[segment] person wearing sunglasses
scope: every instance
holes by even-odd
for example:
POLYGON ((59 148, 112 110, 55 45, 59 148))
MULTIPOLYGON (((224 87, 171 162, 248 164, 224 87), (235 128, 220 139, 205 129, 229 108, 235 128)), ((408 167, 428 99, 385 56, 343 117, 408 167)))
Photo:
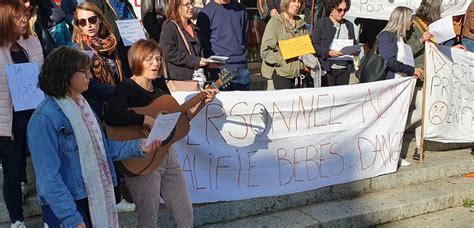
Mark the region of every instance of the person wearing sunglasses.
MULTIPOLYGON (((163 77, 163 73, 165 61, 163 49, 152 39, 145 40, 141 39, 134 43, 129 50, 129 63, 134 74, 130 79, 126 79, 116 87, 115 93, 108 105, 105 116, 105 122, 111 126, 142 126, 146 129, 151 129, 154 124, 154 117, 137 113, 129 108, 147 106, 156 99, 163 95, 171 94, 163 77)), ((171 150, 163 159, 157 168, 146 175, 125 175, 125 180, 136 205, 137 217, 137 227, 157 227, 160 204, 160 195, 162 196, 167 208, 175 220, 175 227, 193 227, 193 211, 187 185, 176 152, 171 150)), ((214 99, 218 89, 204 89, 207 96, 206 100, 200 103, 185 113, 190 120, 208 103, 214 99)))
POLYGON ((122 61, 119 56, 117 49, 117 40, 112 31, 111 25, 96 5, 88 2, 84 2, 78 6, 74 14, 74 24, 73 41, 79 49, 93 53, 92 60, 91 71, 93 75, 92 84, 88 91, 84 94, 98 116, 102 120, 105 101, 113 94, 113 86, 117 85, 123 78, 122 61))
MULTIPOLYGON (((202 50, 201 43, 198 37, 197 27, 190 21, 193 17, 194 0, 172 0, 168 1, 167 19, 162 26, 162 33, 160 37, 160 46, 163 48, 166 59, 168 74, 170 79, 181 80, 193 80, 193 75, 196 71, 196 77, 200 74, 204 74, 204 72, 201 73, 197 70, 208 65, 207 60, 201 56, 202 50)), ((216 64, 210 64, 211 67, 216 68, 216 64)))
MULTIPOLYGON (((354 66, 353 59, 349 57, 339 58, 344 55, 339 49, 331 45, 336 41, 337 42, 344 40, 352 40, 351 45, 355 44, 355 40, 354 27, 352 23, 344 18, 349 9, 351 4, 350 0, 329 0, 325 2, 325 8, 328 16, 317 20, 313 26, 312 35, 312 41, 315 48, 317 57, 321 60, 323 70, 326 71, 326 75, 322 77, 322 86, 328 86, 349 85, 350 74, 354 71, 354 66)), ((353 56, 359 55, 359 51, 350 54, 353 56)))
POLYGON ((10 88, 7 82, 7 76, 5 68, 7 64, 36 63, 40 67, 43 62, 43 52, 40 42, 37 37, 32 35, 31 27, 28 24, 30 17, 29 9, 23 2, 16 0, 0 0, 0 83, 1 81, 0 90, 0 118, 0 158, 2 163, 3 179, 3 196, 11 223, 11 227, 17 228, 24 227, 24 220, 22 204, 23 200, 22 185, 26 178, 26 131, 28 122, 34 110, 14 111, 10 88))

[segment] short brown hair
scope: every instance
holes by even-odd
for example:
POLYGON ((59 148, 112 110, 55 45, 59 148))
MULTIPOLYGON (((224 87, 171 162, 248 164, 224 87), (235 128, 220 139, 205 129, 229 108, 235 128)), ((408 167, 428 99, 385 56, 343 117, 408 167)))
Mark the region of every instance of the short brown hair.
POLYGON ((39 88, 46 94, 58 98, 64 98, 69 91, 71 79, 76 72, 90 69, 91 60, 89 58, 86 54, 76 49, 64 46, 62 46, 52 51, 46 58, 41 68, 41 71, 39 77, 39 88))
POLYGON ((165 61, 162 49, 156 41, 150 39, 144 40, 146 39, 140 39, 133 44, 128 51, 128 62, 131 68, 133 75, 137 76, 141 76, 143 72, 143 63, 146 58, 154 52, 157 51, 160 53, 163 58, 163 60, 161 63, 159 75, 163 75, 165 61))
POLYGON ((88 2, 84 2, 77 6, 75 11, 74 14, 74 19, 75 23, 73 25, 73 42, 78 43, 82 42, 82 28, 78 26, 78 18, 77 11, 80 10, 90 11, 94 13, 98 16, 99 20, 101 23, 100 25, 98 34, 100 38, 106 38, 113 33, 112 27, 111 27, 110 23, 99 8, 94 3, 88 2))
MULTIPOLYGON (((5 46, 14 39, 16 35, 14 31, 15 26, 14 18, 15 14, 19 13, 23 13, 25 9, 24 5, 20 1, 16 0, 0 0, 0 13, 1 11, 0 18, 0 46, 5 46)), ((28 28, 26 33, 23 36, 24 39, 27 39, 31 34, 31 29, 28 28)))

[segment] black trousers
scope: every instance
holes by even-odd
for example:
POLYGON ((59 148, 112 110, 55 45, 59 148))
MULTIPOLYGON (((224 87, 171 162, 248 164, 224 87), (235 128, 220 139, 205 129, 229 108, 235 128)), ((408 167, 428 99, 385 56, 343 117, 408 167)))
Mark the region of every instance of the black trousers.
POLYGON ((345 68, 347 69, 331 69, 326 75, 322 77, 322 86, 324 87, 329 86, 348 85, 350 77, 350 73, 349 69, 345 68))

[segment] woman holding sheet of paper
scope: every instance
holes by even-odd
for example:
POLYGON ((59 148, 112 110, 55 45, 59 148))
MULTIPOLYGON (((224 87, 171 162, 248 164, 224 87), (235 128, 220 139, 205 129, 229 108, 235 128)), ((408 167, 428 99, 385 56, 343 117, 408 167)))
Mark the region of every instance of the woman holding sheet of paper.
MULTIPOLYGON (((139 40, 130 47, 128 55, 130 65, 132 68, 133 75, 130 79, 126 79, 116 87, 114 95, 108 105, 105 116, 105 121, 112 126, 130 126, 135 125, 144 126, 148 129, 152 128, 154 124, 154 117, 139 114, 127 108, 147 106, 154 100, 162 95, 170 93, 163 77, 163 68, 165 59, 161 47, 154 40, 139 40)), ((160 193, 174 218, 178 227, 193 227, 193 212, 190 198, 185 180, 175 151, 170 151, 163 159, 157 169, 147 175, 141 176, 126 176, 125 180, 136 205, 138 227, 156 227, 158 219, 158 212, 160 201, 160 193)), ((206 101, 200 103, 194 110, 186 112, 186 116, 191 120, 197 113, 197 112, 214 99, 217 90, 206 89, 207 97, 206 101)))
POLYGON ((305 67, 302 60, 297 57, 285 60, 282 55, 278 41, 285 40, 309 34, 305 28, 305 21, 298 16, 302 9, 304 4, 303 0, 281 0, 281 13, 272 16, 267 25, 263 34, 262 42, 260 51, 262 60, 261 72, 263 77, 273 80, 274 88, 277 89, 286 89, 302 87, 306 84, 306 82, 301 75, 309 72, 309 68, 305 67))
POLYGON ((197 27, 192 23, 195 0, 168 0, 167 20, 163 24, 159 43, 163 50, 166 57, 166 61, 169 78, 179 80, 207 80, 201 68, 202 67, 207 67, 216 68, 217 64, 209 64, 209 60, 202 57, 202 47, 198 35, 197 27))
POLYGON ((111 141, 106 138, 99 121, 88 103, 80 93, 87 90, 91 76, 89 70, 91 62, 88 56, 75 49, 63 46, 51 52, 46 59, 42 67, 39 77, 39 86, 46 96, 36 109, 29 122, 27 131, 28 141, 35 173, 38 196, 42 210, 43 221, 50 227, 118 227, 118 217, 115 206, 115 199, 113 187, 117 182, 112 161, 125 159, 135 156, 142 156, 146 153, 158 149, 160 142, 155 140, 150 146, 145 146, 141 139, 130 141, 119 142, 111 141))
POLYGON ((28 25, 30 18, 30 7, 26 6, 17 0, 0 0, 0 87, 0 128, 0 158, 2 162, 3 172, 3 196, 9 215, 13 227, 22 226, 24 221, 22 203, 25 196, 22 189, 27 186, 22 186, 26 180, 26 129, 33 110, 15 111, 11 95, 11 89, 7 81, 6 65, 11 64, 32 63, 37 64, 39 69, 43 62, 43 52, 40 42, 37 37, 31 35, 31 29, 28 25))
POLYGON ((354 66, 352 56, 356 56, 359 55, 359 50, 355 51, 347 56, 345 56, 341 50, 343 47, 355 45, 354 27, 352 23, 344 18, 351 5, 350 0, 330 0, 325 1, 327 13, 329 16, 317 20, 313 28, 312 35, 312 41, 316 50, 316 54, 322 63, 322 67, 326 72, 326 76, 322 78, 322 86, 330 86, 345 85, 349 84, 350 74, 354 69, 354 66))

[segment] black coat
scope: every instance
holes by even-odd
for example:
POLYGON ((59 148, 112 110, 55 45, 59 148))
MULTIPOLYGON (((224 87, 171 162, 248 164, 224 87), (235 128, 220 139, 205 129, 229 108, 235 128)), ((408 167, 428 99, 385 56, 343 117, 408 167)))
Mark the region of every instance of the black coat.
MULTIPOLYGON (((313 45, 316 50, 316 54, 322 64, 322 68, 326 71, 330 71, 331 66, 331 62, 326 59, 330 58, 329 53, 332 42, 335 37, 337 29, 334 27, 334 23, 332 21, 329 17, 325 17, 317 20, 314 25, 311 38, 313 45)), ((355 39, 354 30, 354 26, 350 21, 343 19, 342 23, 346 25, 349 32, 349 39, 355 39)), ((353 63, 348 64, 348 68, 351 72, 353 69, 353 63)))
POLYGON ((201 44, 198 37, 198 29, 195 25, 191 23, 194 31, 194 39, 188 32, 187 33, 179 22, 178 24, 186 39, 190 48, 191 56, 189 53, 175 23, 170 20, 166 20, 162 26, 162 32, 160 38, 160 45, 163 49, 167 65, 168 74, 171 79, 182 80, 192 80, 194 70, 198 69, 202 51, 201 48, 201 44))

